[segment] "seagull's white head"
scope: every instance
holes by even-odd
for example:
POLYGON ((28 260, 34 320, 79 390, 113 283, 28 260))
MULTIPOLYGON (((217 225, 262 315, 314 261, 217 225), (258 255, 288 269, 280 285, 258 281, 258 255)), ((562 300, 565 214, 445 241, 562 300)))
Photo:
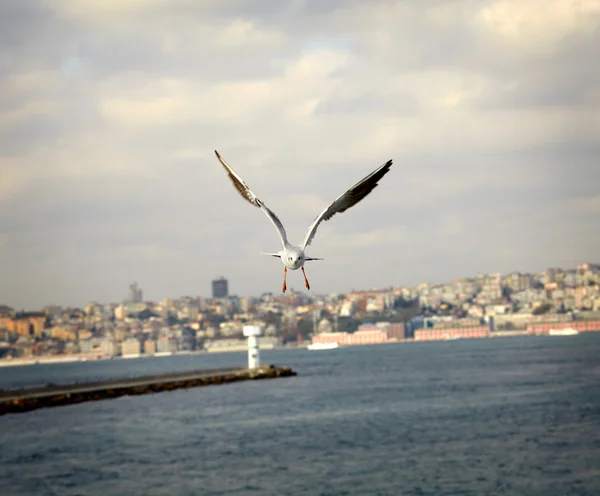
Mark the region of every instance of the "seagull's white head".
POLYGON ((303 251, 298 248, 294 248, 285 251, 282 255, 282 260, 285 266, 292 270, 296 270, 302 267, 305 261, 305 257, 303 251))

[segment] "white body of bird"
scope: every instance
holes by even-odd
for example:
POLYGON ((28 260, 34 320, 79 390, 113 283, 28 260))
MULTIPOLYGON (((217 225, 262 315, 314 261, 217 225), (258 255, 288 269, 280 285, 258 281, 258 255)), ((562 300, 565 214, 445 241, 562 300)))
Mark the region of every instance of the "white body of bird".
MULTIPOLYGON (((290 245, 279 252, 273 253, 269 253, 261 252, 264 254, 269 255, 280 258, 283 264, 288 268, 292 270, 297 270, 303 267, 304 263, 307 259, 304 254, 301 248, 294 246, 290 245)), ((310 260, 316 260, 311 257, 310 260)), ((317 260, 321 260, 323 259, 315 259, 317 260)))

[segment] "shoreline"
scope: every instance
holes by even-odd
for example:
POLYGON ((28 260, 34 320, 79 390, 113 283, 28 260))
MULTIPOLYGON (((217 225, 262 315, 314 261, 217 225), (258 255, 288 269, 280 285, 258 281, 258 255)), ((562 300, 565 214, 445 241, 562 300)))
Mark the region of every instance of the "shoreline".
MULTIPOLYGON (((112 360, 124 360, 143 358, 157 358, 177 356, 214 355, 222 353, 247 353, 247 347, 243 348, 239 347, 221 347, 208 350, 196 350, 169 352, 159 352, 152 354, 144 354, 107 356, 90 354, 52 355, 43 355, 34 357, 22 358, 0 358, 0 368, 4 367, 34 365, 65 363, 105 361, 112 360)), ((284 346, 264 348, 259 348, 262 351, 301 349, 306 349, 308 345, 303 345, 299 346, 284 346)))
MULTIPOLYGON (((227 347, 217 347, 207 350, 196 350, 169 352, 158 352, 153 354, 119 355, 114 356, 88 355, 83 354, 63 355, 48 355, 35 357, 6 359, 5 357, 0 359, 0 368, 15 366, 40 365, 64 363, 105 361, 112 360, 125 360, 143 358, 156 358, 177 356, 198 355, 214 355, 224 353, 245 353, 248 349, 236 346, 228 349, 227 347)), ((409 338, 390 340, 380 343, 371 343, 344 345, 353 347, 358 346, 367 346, 375 344, 402 344, 418 342, 436 342, 453 341, 453 339, 417 340, 409 338)), ((515 330, 513 331, 496 331, 490 334, 487 338, 502 338, 536 336, 522 330, 515 330)), ((306 349, 310 343, 291 346, 281 346, 265 348, 261 348, 261 351, 306 349)), ((477 339, 475 338, 460 338, 456 340, 477 339)))

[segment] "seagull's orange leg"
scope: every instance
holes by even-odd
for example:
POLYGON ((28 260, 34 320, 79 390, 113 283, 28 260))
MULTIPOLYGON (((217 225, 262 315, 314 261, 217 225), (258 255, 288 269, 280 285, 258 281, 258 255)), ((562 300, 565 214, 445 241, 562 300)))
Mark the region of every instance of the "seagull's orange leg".
POLYGON ((287 288, 286 283, 287 267, 284 266, 284 278, 282 288, 282 292, 284 292, 285 293, 287 288))
POLYGON ((306 276, 304 267, 302 267, 302 271, 304 276, 304 279, 306 288, 310 290, 310 286, 308 280, 306 276))

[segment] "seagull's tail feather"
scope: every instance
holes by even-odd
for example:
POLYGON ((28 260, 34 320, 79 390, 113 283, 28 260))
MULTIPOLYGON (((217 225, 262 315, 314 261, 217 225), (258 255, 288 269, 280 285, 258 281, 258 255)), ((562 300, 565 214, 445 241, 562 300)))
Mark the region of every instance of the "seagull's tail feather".
POLYGON ((307 261, 325 260, 323 258, 307 257, 304 259, 307 261))
POLYGON ((281 252, 273 253, 263 252, 259 252, 262 254, 272 256, 277 258, 281 258, 281 252))

